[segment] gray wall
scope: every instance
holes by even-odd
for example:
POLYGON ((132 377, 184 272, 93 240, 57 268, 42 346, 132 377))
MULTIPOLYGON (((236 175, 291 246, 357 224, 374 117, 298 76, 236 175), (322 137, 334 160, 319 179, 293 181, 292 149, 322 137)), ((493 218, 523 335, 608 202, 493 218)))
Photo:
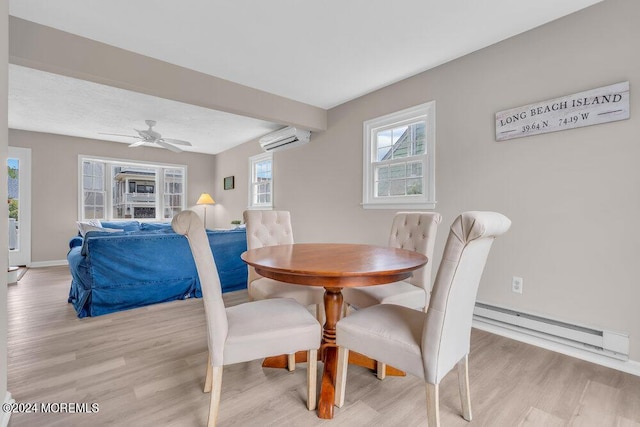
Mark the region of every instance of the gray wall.
MULTIPOLYGON (((479 291, 479 300, 539 314, 631 334, 631 359, 640 361, 640 288, 637 281, 640 228, 634 225, 640 206, 640 131, 640 98, 633 91, 640 75, 640 57, 637 43, 640 38, 640 3, 633 0, 609 0, 329 110, 327 131, 313 134, 308 146, 274 153, 275 209, 291 210, 296 241, 343 241, 385 244, 394 211, 362 210, 362 123, 366 120, 431 100, 437 100, 436 187, 437 209, 444 217, 435 252, 441 254, 449 226, 458 213, 468 210, 495 210, 505 214, 513 220, 512 229, 495 243, 479 291), (497 111, 628 80, 631 86, 631 119, 623 121, 496 143, 493 117, 497 111), (512 294, 510 286, 512 275, 524 277, 524 295, 512 294)), ((255 141, 216 156, 216 165, 228 165, 225 175, 247 176, 247 156, 260 151, 255 141)), ((246 177, 243 185, 238 185, 233 196, 224 199, 224 211, 216 220, 222 223, 239 216, 246 205, 246 177)))
MULTIPOLYGON (((167 150, 147 147, 131 149, 125 144, 93 140, 50 134, 16 130, 10 129, 9 134, 9 146, 32 148, 32 262, 41 262, 65 260, 68 249, 68 240, 77 233, 76 222, 78 218, 78 155, 92 155, 120 159, 187 165, 187 206, 194 205, 202 192, 212 193, 214 186, 213 155, 184 152, 178 155, 167 150)), ((207 221, 211 226, 211 219, 208 215, 207 221)))
MULTIPOLYGON (((0 0, 0 45, 0 158, 7 159, 7 139, 8 127, 7 123, 8 111, 8 40, 7 36, 8 32, 8 0, 0 0)), ((7 279, 6 275, 0 275, 0 304, 3 308, 0 311, 0 399, 3 403, 7 392, 7 279)), ((0 260, 0 271, 6 270, 7 266, 7 250, 8 246, 7 235, 7 230, 2 226, 0 233, 0 245, 3 255, 0 260)), ((8 210, 0 210, 0 223, 5 224, 8 217, 8 210)), ((0 185, 0 199, 6 199, 7 195, 7 189, 0 185)), ((2 175, 6 181, 6 167, 2 175)), ((3 412, 0 416, 0 422, 5 415, 3 412)))
POLYGON ((257 141, 253 141, 234 148, 231 152, 222 153, 215 156, 214 165, 215 183, 216 181, 214 192, 210 193, 216 202, 212 209, 215 227, 226 228, 232 227, 231 221, 236 220, 242 220, 242 213, 248 204, 248 193, 249 169, 248 158, 254 155, 263 153, 257 141), (223 190, 223 178, 229 176, 234 176, 235 188, 232 190, 223 190))

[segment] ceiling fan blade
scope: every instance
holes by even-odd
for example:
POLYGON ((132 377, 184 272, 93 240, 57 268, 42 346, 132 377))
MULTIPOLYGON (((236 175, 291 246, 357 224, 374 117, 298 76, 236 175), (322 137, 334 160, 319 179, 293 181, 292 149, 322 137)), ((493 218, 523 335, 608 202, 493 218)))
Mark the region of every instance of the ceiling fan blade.
POLYGON ((137 147, 146 144, 146 141, 142 140, 133 143, 129 145, 129 148, 137 147))
POLYGON ((163 140, 159 139, 160 140, 156 140, 155 143, 162 147, 170 150, 174 152, 179 153, 183 151, 177 147, 174 146, 168 143, 163 140))
POLYGON ((119 136, 135 138, 139 138, 139 136, 133 135, 118 134, 110 133, 104 133, 100 132, 97 134, 106 135, 119 136))
POLYGON ((163 141, 173 144, 188 146, 192 146, 192 144, 190 142, 182 140, 169 138, 162 138, 163 141))

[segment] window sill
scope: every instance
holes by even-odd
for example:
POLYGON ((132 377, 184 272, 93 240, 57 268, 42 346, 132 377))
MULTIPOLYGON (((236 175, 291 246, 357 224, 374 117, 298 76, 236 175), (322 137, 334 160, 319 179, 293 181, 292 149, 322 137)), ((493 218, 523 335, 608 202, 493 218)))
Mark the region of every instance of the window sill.
POLYGON ((365 209, 392 209, 399 210, 397 209, 422 210, 434 210, 436 207, 436 202, 407 203, 397 202, 391 202, 389 203, 362 203, 361 206, 365 209))

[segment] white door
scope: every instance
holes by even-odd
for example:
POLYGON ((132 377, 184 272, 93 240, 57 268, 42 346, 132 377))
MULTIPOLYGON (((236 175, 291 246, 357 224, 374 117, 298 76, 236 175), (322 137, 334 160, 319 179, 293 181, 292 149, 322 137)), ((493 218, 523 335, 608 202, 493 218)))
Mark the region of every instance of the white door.
POLYGON ((9 232, 8 240, 9 246, 9 266, 28 266, 31 262, 31 149, 18 147, 8 147, 8 186, 9 232))

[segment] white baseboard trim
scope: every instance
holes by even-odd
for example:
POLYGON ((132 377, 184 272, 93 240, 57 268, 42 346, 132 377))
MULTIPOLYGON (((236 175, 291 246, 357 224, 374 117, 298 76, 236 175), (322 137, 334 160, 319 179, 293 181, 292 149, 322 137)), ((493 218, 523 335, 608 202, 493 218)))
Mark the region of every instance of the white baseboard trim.
POLYGON ((506 328, 474 319, 472 325, 475 328, 529 344, 573 357, 630 374, 640 376, 640 362, 631 360, 620 360, 570 346, 514 330, 506 328))
POLYGON ((53 267, 51 266, 63 266, 68 265, 68 261, 65 259, 63 260, 39 261, 35 262, 31 262, 28 266, 30 268, 53 267))
MULTIPOLYGON (((2 414, 2 418, 0 420, 0 426, 3 427, 7 427, 8 425, 11 414, 11 412, 6 412, 2 411, 1 414, 2 414)), ((14 398, 13 400, 9 391, 7 391, 3 402, 5 404, 14 402, 14 398)))

